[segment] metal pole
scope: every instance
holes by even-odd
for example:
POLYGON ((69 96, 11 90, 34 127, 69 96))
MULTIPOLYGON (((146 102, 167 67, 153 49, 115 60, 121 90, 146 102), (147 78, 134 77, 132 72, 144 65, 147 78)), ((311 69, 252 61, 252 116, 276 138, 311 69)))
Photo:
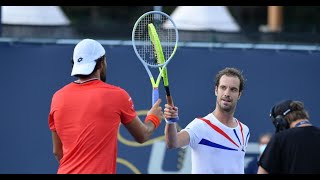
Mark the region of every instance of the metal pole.
POLYGON ((280 32, 282 30, 283 20, 283 7, 281 6, 268 6, 268 26, 270 31, 273 32, 280 32))
POLYGON ((2 11, 2 6, 0 6, 0 37, 2 37, 2 12, 1 9, 2 11))
MULTIPOLYGON (((155 14, 154 19, 156 21, 152 22, 155 24, 153 25, 159 26, 162 22, 160 16, 160 14, 155 14)), ((162 6, 154 6, 153 9, 154 11, 158 11, 162 12, 162 6)))
POLYGON ((162 6, 154 6, 153 9, 155 11, 162 11, 162 6))

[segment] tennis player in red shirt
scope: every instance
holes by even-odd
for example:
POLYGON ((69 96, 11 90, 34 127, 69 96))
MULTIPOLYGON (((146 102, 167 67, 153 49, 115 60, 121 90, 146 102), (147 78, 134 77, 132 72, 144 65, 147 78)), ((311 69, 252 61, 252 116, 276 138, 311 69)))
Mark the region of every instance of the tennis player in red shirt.
POLYGON ((75 46, 73 54, 73 66, 71 74, 79 79, 66 85, 55 93, 52 98, 51 106, 48 121, 50 129, 52 133, 53 153, 59 163, 57 174, 116 174, 117 145, 117 136, 120 124, 122 123, 138 143, 143 143, 148 140, 159 125, 162 118, 161 99, 158 100, 149 111, 143 123, 139 118, 135 110, 133 101, 129 94, 122 88, 106 83, 106 57, 105 50, 99 42, 91 39, 83 39, 75 46))

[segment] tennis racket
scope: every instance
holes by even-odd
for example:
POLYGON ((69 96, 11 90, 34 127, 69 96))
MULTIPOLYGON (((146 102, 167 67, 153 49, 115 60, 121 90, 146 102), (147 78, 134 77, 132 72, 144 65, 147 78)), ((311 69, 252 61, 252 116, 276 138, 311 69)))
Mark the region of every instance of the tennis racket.
MULTIPOLYGON (((157 31, 155 27, 151 22, 149 25, 148 23, 148 31, 150 39, 153 45, 154 51, 156 52, 155 54, 157 61, 157 63, 161 63, 159 64, 165 63, 165 60, 163 51, 160 39, 159 38, 157 31)), ((173 107, 174 107, 174 105, 172 97, 170 93, 168 76, 167 67, 159 67, 159 72, 163 74, 161 74, 162 78, 164 87, 165 88, 166 96, 167 103, 173 107)), ((170 118, 169 120, 173 122, 174 120, 175 122, 179 119, 177 118, 170 118)), ((164 48, 166 48, 165 45, 164 48)))
POLYGON ((178 44, 178 31, 174 22, 169 15, 160 11, 151 11, 141 15, 135 23, 132 32, 132 43, 134 51, 138 58, 144 66, 150 79, 152 86, 152 105, 159 99, 159 91, 158 89, 161 78, 164 72, 166 74, 166 67, 171 60, 176 51, 178 44), (151 72, 151 68, 159 68, 159 73, 156 80, 151 72), (174 28, 165 28, 164 23, 169 24, 174 28))

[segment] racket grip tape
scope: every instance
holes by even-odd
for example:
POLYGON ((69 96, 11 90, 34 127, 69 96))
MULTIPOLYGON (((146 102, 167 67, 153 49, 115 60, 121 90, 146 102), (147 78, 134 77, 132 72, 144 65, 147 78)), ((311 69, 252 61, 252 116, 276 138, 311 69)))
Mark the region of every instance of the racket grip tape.
POLYGON ((152 95, 152 105, 154 105, 159 98, 159 89, 157 88, 153 88, 152 95))
MULTIPOLYGON (((173 101, 172 96, 168 95, 166 97, 167 102, 170 106, 174 107, 174 105, 173 101)), ((179 119, 179 117, 175 117, 177 118, 170 118, 165 121, 169 124, 171 124, 177 122, 179 119)))
POLYGON ((174 107, 174 105, 172 97, 169 95, 167 95, 166 98, 167 102, 170 106, 174 107))

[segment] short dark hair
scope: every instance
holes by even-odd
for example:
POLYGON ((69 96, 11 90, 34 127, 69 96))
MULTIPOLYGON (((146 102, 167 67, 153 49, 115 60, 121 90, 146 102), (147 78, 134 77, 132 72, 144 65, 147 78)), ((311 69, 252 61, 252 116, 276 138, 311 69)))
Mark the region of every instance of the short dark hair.
POLYGON ((244 76, 241 72, 241 71, 235 68, 233 68, 227 67, 227 68, 220 70, 216 76, 215 81, 215 86, 218 87, 220 82, 221 77, 224 75, 228 76, 237 77, 239 78, 240 82, 239 92, 242 92, 245 86, 245 80, 244 76))

